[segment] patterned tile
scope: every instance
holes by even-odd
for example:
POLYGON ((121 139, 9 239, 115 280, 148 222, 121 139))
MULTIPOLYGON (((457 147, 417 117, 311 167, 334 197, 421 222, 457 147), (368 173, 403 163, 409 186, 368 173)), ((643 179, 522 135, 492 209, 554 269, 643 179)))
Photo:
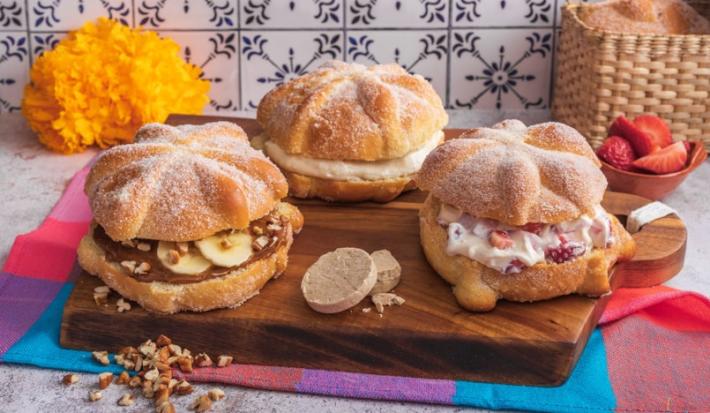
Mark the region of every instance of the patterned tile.
POLYGON ((19 111, 24 87, 27 83, 29 78, 29 43, 25 32, 0 32, 0 112, 8 112, 19 111))
POLYGON ((66 31, 78 28, 87 21, 91 21, 103 16, 118 20, 129 26, 132 22, 132 0, 28 0, 29 22, 31 31, 66 31))
POLYGON ((183 56, 189 62, 203 68, 203 78, 211 81, 209 106, 205 108, 205 113, 218 114, 226 114, 239 110, 239 93, 238 36, 237 32, 213 31, 215 32, 161 32, 161 34, 170 37, 182 46, 183 56))
POLYGON ((59 42, 63 38, 66 36, 66 33, 60 32, 39 32, 37 33, 32 33, 30 36, 30 44, 33 58, 37 57, 46 51, 53 49, 59 42))
POLYGON ((191 29, 222 30, 236 28, 238 23, 237 14, 237 0, 133 0, 135 9, 135 25, 149 28, 172 29, 191 29))
POLYGON ((0 31, 8 31, 24 29, 28 26, 26 24, 25 3, 23 0, 0 0, 0 31))
POLYGON ((553 26, 554 14, 557 0, 453 0, 452 23, 453 27, 467 27, 474 26, 478 27, 537 26, 553 26))
POLYGON ((479 30, 457 30, 452 33, 451 64, 451 88, 450 106, 456 108, 481 109, 516 109, 545 108, 549 106, 549 90, 553 46, 551 29, 525 29, 493 30, 483 29, 479 30))
POLYGON ((343 34, 339 32, 287 31, 263 31, 258 33, 244 32, 241 39, 242 64, 241 68, 242 80, 242 109, 255 109, 262 96, 272 88, 316 68, 319 64, 332 59, 343 59, 343 34))
POLYGON ((446 28, 448 23, 449 0, 395 0, 346 0, 346 15, 348 27, 359 28, 446 28))
POLYGON ((310 0, 306 1, 280 0, 241 0, 241 7, 240 16, 242 28, 250 29, 271 28, 343 28, 343 0, 310 0))
POLYGON ((446 92, 447 36, 447 30, 425 31, 399 31, 395 30, 365 31, 354 30, 348 31, 347 46, 347 60, 368 65, 393 62, 399 64, 411 73, 420 74, 429 80, 440 95, 444 101, 446 92))

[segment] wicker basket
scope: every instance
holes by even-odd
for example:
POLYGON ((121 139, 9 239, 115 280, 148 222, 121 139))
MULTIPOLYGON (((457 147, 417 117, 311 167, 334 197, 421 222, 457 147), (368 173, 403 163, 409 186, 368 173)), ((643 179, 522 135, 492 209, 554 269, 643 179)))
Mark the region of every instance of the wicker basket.
MULTIPOLYGON (((644 113, 656 114, 669 123, 675 140, 701 140, 710 152, 710 35, 641 35, 607 32, 591 28, 579 19, 577 12, 582 5, 571 4, 564 7, 552 109, 553 117, 576 128, 587 137, 593 147, 598 147, 606 136, 609 125, 619 115, 624 114, 631 117, 644 113)), ((710 0, 687 1, 705 17, 710 18, 710 0)))

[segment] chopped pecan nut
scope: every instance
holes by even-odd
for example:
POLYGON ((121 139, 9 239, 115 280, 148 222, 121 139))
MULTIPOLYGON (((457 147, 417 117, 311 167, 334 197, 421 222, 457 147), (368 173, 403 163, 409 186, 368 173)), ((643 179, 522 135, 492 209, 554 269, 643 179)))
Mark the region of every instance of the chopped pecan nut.
POLYGON ((124 370, 124 371, 121 372, 115 382, 115 384, 128 384, 130 381, 130 376, 128 372, 124 370))
POLYGON ((113 379, 113 373, 109 372, 103 372, 98 375, 98 381, 99 387, 100 389, 104 389, 108 387, 111 383, 113 379))
POLYGON ((232 364, 233 360, 233 356, 224 355, 220 355, 218 358, 217 363, 217 367, 226 367, 231 364, 232 364))
POLYGON ((134 399, 133 395, 129 393, 124 393, 118 401, 118 405, 123 406, 129 406, 133 405, 134 401, 134 399))
POLYGON ((110 289, 108 286, 104 285, 100 286, 98 286, 93 289, 94 293, 104 294, 108 294, 110 293, 110 289))
POLYGON ((182 356, 182 351, 181 347, 175 344, 169 344, 168 347, 171 355, 176 356, 182 356))
POLYGON ((160 374, 158 369, 157 368, 153 368, 150 370, 146 371, 144 375, 144 379, 148 381, 154 381, 158 379, 159 375, 160 374))
POLYGON ((70 374, 66 374, 62 379, 62 383, 65 385, 69 385, 77 383, 79 381, 79 377, 75 374, 71 373, 70 374))
POLYGON ((147 380, 143 382, 142 387, 142 392, 145 398, 152 399, 154 396, 153 383, 147 380))
POLYGON ((154 406, 158 406, 167 401, 170 395, 170 390, 166 387, 164 388, 160 388, 154 392, 154 406))
POLYGON ((193 410, 199 413, 208 411, 211 407, 212 403, 210 398, 206 395, 201 395, 193 401, 193 402, 190 406, 191 410, 193 410))
POLYGON ((176 245, 181 256, 182 255, 187 254, 187 253, 189 250, 189 244, 186 242, 177 242, 176 245))
POLYGON ((123 267, 127 269, 132 273, 135 271, 136 266, 136 262, 131 260, 124 260, 126 261, 121 261, 120 264, 123 267))
POLYGON ((193 389, 190 383, 185 380, 181 380, 177 385, 176 388, 176 393, 179 395, 186 395, 192 393, 193 389))
POLYGON ((141 262, 141 264, 136 267, 134 271, 135 274, 141 275, 145 274, 151 270, 151 265, 147 262, 141 262))
POLYGON ((156 352, 157 348, 156 344, 150 340, 147 340, 138 347, 138 351, 144 355, 145 356, 151 356, 156 352))
POLYGON ((136 376, 131 377, 128 383, 128 387, 130 388, 134 388, 138 387, 142 385, 142 381, 141 377, 136 375, 136 376))
POLYGON ((171 402, 167 401, 165 401, 159 405, 156 406, 156 413, 175 413, 176 411, 174 406, 171 402))
POLYGON ((93 351, 92 354, 93 358, 98 362, 103 365, 108 365, 110 362, 107 351, 93 351))
POLYGON ((223 399, 225 396, 225 392, 218 388, 213 388, 208 391, 208 395, 211 400, 216 401, 223 399))
POLYGON ((172 249, 168 251, 168 255, 167 258, 168 262, 174 265, 178 264, 181 258, 181 256, 179 252, 175 250, 172 249))
POLYGON ((269 238, 266 236, 261 235, 252 242, 252 248, 257 251, 261 250, 267 246, 269 242, 269 238))
POLYGON ((205 353, 199 353, 194 359, 194 363, 192 363, 198 367, 208 367, 212 366, 212 361, 210 357, 205 353))
POLYGON ((181 371, 188 374, 193 372, 193 360, 189 357, 182 356, 177 358, 178 365, 181 371))
POLYGON ((168 346, 172 345, 172 340, 168 337, 162 334, 157 337, 156 342, 155 342, 157 346, 162 347, 168 346))
POLYGON ((102 392, 98 390, 93 390, 89 392, 89 400, 93 402, 96 401, 100 400, 102 397, 102 392))
POLYGON ((151 245, 148 243, 143 242, 139 242, 136 246, 136 248, 140 250, 140 251, 147 252, 151 250, 151 245))
POLYGON ((131 305, 122 298, 119 298, 116 304, 117 310, 120 313, 125 312, 131 310, 131 305))

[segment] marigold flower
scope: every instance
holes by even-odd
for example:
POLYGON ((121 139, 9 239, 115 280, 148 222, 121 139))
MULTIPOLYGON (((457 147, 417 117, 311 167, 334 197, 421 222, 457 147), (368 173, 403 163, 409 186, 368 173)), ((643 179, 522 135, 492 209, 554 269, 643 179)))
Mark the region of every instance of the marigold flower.
POLYGON ((184 61, 179 54, 180 48, 173 40, 161 37, 150 31, 129 28, 113 20, 101 18, 94 23, 90 22, 70 33, 51 51, 45 52, 35 62, 30 73, 31 82, 25 87, 22 110, 32 129, 39 134, 39 141, 53 150, 64 153, 80 152, 94 143, 103 148, 120 143, 131 142, 136 131, 143 123, 164 121, 170 113, 200 114, 208 101, 209 82, 201 79, 201 69, 184 61))

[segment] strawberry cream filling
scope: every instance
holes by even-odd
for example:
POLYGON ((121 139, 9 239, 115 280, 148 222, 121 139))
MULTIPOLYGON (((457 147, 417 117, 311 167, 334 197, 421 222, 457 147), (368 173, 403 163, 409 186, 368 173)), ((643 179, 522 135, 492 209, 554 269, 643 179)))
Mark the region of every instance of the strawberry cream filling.
POLYGON ((520 227, 509 226, 491 219, 474 217, 452 206, 443 204, 437 219, 438 223, 446 228, 448 234, 447 255, 462 255, 503 273, 517 273, 530 266, 540 263, 563 263, 583 255, 593 248, 606 248, 614 242, 609 218, 606 212, 601 206, 596 206, 594 216, 584 215, 575 220, 554 224, 531 223, 520 227))

